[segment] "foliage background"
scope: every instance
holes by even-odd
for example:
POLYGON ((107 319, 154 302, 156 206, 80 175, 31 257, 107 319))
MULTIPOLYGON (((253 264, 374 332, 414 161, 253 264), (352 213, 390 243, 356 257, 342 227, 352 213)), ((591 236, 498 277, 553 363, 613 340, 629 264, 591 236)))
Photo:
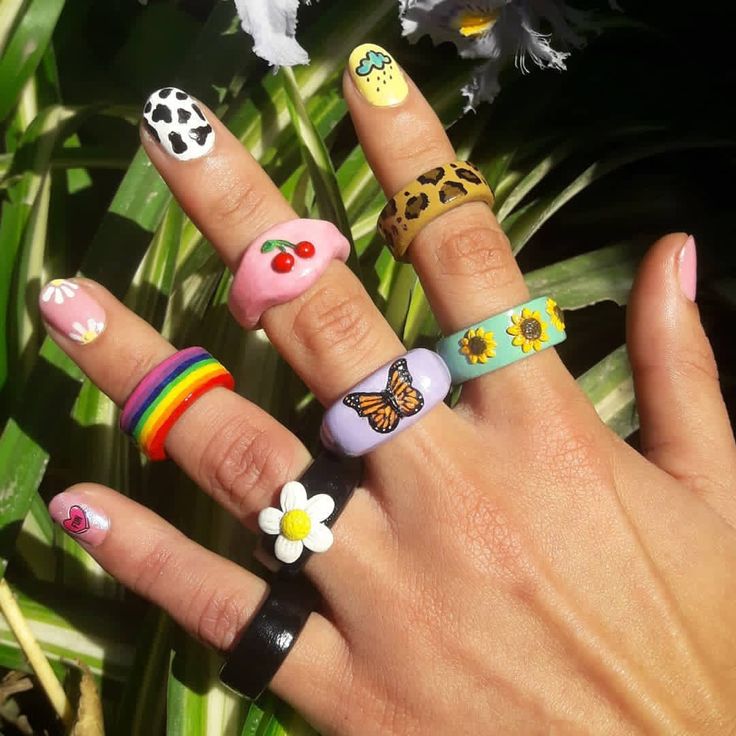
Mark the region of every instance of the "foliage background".
MULTIPOLYGON (((0 566, 55 671, 73 690, 77 658, 88 664, 100 682, 109 734, 299 734, 311 731, 288 707, 269 694, 253 705, 237 700, 215 684, 219 658, 188 639, 160 612, 119 588, 81 549, 52 526, 44 502, 67 485, 85 479, 105 483, 151 506, 208 547, 248 564, 252 541, 171 466, 148 466, 115 428, 117 411, 44 336, 35 304, 45 279, 80 272, 99 280, 178 345, 205 344, 234 371, 240 390, 312 443, 321 410, 260 334, 245 335, 232 323, 225 306, 229 278, 138 149, 137 124, 140 105, 152 89, 175 82, 211 105, 255 155, 301 214, 327 216, 352 232, 358 256, 352 264, 407 346, 432 343, 438 332, 410 266, 394 264, 372 233, 383 200, 359 150, 338 88, 343 64, 352 46, 369 38, 393 50, 449 126, 462 106, 458 91, 470 67, 447 45, 434 49, 426 39, 414 47, 400 39, 395 0, 326 0, 300 11, 299 39, 312 55, 312 65, 274 76, 250 51, 251 41, 238 30, 230 0, 152 0, 146 8, 130 0, 0 0, 0 122, 5 143, 0 158, 0 325, 0 562, 0 566)), ((733 410, 736 383, 733 321, 736 304, 736 260, 733 249, 734 120, 729 102, 733 83, 726 11, 708 3, 679 15, 668 2, 623 3, 623 16, 598 5, 606 31, 571 57, 567 73, 507 74, 498 101, 451 124, 450 134, 459 151, 481 166, 498 193, 497 211, 534 292, 555 294, 568 312, 570 338, 560 353, 613 429, 635 443, 637 422, 624 343, 625 302, 643 248, 666 230, 694 232, 700 255, 699 304, 719 360, 724 391, 733 410)), ((4 621, 0 619, 0 668, 28 669, 4 621)), ((50 718, 39 691, 18 697, 17 706, 41 728, 50 718)))

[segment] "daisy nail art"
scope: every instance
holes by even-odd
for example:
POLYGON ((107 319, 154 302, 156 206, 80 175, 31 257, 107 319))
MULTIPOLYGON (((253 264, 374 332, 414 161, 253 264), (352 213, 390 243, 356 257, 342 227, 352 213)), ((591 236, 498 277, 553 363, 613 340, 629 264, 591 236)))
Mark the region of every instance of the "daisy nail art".
POLYGON ((42 289, 39 304, 44 321, 60 334, 80 345, 86 345, 96 340, 104 331, 106 324, 106 315, 104 309, 92 296, 89 291, 70 279, 54 279, 42 289))
POLYGON ((333 542, 332 532, 323 522, 329 518, 335 507, 334 499, 329 494, 317 494, 308 499, 304 484, 297 481, 290 481, 283 486, 280 497, 280 509, 270 507, 261 511, 258 518, 259 527, 264 533, 277 536, 274 547, 274 554, 279 561, 288 565, 299 559, 305 548, 316 553, 323 552, 329 549, 333 542))
POLYGON ((75 283, 66 279, 54 279, 46 285, 42 293, 41 298, 43 302, 47 302, 52 301, 56 304, 62 304, 66 299, 73 298, 80 287, 75 283))
POLYGON ((172 87, 165 87, 151 94, 144 107, 143 116, 143 123, 146 130, 163 148, 168 154, 181 161, 192 160, 206 155, 213 148, 215 136, 214 131, 200 107, 185 91, 172 87))

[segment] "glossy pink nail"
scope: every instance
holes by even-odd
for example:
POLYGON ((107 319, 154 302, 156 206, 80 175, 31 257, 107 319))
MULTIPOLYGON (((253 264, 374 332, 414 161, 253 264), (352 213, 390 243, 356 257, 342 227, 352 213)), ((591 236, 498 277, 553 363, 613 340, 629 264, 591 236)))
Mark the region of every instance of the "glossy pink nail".
POLYGON ((696 297, 697 281, 697 257, 696 244, 693 237, 689 236, 679 253, 678 261, 678 265, 680 285, 683 292, 688 299, 694 302, 696 297))
POLYGON ((106 314, 102 307, 83 286, 70 279, 53 279, 42 289, 39 301, 40 309, 45 321, 57 331, 66 337, 82 345, 92 342, 104 331, 106 323, 106 314))
POLYGON ((72 491, 62 493, 54 497, 49 504, 49 512, 54 521, 58 524, 72 537, 79 541, 94 547, 100 544, 104 539, 109 531, 110 523, 109 518, 100 510, 88 504, 82 495, 72 491))

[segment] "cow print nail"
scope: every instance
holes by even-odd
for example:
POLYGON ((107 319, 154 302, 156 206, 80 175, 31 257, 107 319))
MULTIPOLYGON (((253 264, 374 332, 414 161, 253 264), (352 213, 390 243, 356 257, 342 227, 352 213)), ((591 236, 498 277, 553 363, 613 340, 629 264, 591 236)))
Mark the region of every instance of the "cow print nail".
POLYGON ((145 104, 143 116, 146 130, 169 154, 180 160, 191 160, 206 155, 214 146, 214 131, 200 108, 187 93, 172 87, 167 87, 154 92, 145 104))

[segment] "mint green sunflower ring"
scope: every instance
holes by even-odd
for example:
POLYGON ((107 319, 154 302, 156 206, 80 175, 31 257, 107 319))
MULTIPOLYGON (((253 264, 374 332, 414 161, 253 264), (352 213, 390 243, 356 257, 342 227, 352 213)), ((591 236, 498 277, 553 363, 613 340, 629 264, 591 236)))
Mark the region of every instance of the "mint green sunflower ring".
POLYGON ((564 314, 556 302, 550 297, 538 297, 467 327, 439 341, 435 348, 449 368, 453 383, 458 384, 502 368, 545 349, 559 344, 566 339, 564 314))

